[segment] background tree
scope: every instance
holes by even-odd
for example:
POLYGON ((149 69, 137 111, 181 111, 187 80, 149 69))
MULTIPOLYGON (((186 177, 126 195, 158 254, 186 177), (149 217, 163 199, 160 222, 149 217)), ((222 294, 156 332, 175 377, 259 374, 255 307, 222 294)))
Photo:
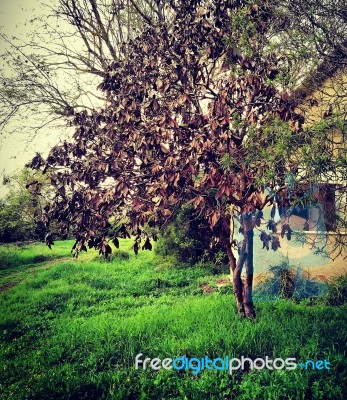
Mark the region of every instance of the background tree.
POLYGON ((43 220, 44 208, 49 198, 49 185, 48 178, 37 171, 33 171, 29 169, 23 168, 23 169, 9 177, 4 178, 4 182, 9 188, 9 193, 1 200, 0 209, 0 242, 9 242, 31 240, 43 240, 46 233, 46 229, 43 220), (37 192, 33 194, 28 189, 30 184, 33 180, 36 182, 37 190, 40 186, 40 196, 37 192))

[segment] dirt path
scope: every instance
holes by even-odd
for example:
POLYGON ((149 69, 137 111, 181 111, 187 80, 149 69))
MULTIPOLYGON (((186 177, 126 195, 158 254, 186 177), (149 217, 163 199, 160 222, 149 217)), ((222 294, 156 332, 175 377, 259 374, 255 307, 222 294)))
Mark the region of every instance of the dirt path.
POLYGON ((9 282, 5 284, 4 283, 1 287, 0 285, 0 294, 1 294, 6 291, 8 290, 17 284, 19 282, 9 282))
POLYGON ((63 257, 65 258, 60 258, 42 263, 42 265, 35 266, 21 269, 20 270, 10 274, 3 277, 10 281, 4 283, 0 283, 0 295, 13 287, 30 276, 32 276, 35 272, 49 268, 58 264, 62 262, 71 261, 71 257, 63 257), (23 272, 25 272, 25 276, 23 278, 23 272))

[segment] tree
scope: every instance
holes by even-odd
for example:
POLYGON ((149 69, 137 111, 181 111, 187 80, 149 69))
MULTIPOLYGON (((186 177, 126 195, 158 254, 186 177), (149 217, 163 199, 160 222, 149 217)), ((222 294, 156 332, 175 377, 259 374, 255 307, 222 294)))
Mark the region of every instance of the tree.
POLYGON ((29 141, 44 129, 58 128, 61 130, 66 127, 66 119, 73 110, 92 110, 103 105, 103 97, 94 89, 104 76, 108 65, 112 61, 125 58, 127 53, 127 44, 145 28, 159 21, 167 21, 170 17, 170 12, 166 12, 167 1, 141 0, 107 0, 99 2, 92 0, 56 0, 49 6, 45 6, 43 15, 34 17, 27 23, 33 26, 27 37, 10 37, 0 32, 0 37, 4 50, 2 57, 7 65, 0 77, 1 94, 0 127, 4 129, 9 122, 13 122, 12 126, 8 127, 13 134, 20 128, 20 132, 25 132, 29 141))
MULTIPOLYGON (((181 0, 105 0, 96 2, 95 0, 56 0, 49 6, 45 6, 43 15, 32 18, 27 24, 32 24, 32 30, 27 37, 9 37, 1 33, 0 38, 5 50, 1 58, 8 64, 0 78, 1 94, 0 126, 4 129, 11 120, 13 125, 7 127, 11 133, 24 131, 29 139, 46 129, 54 127, 61 129, 65 127, 66 119, 72 111, 92 110, 103 105, 103 99, 99 92, 93 89, 103 78, 110 62, 125 59, 127 55, 129 43, 146 29, 159 23, 165 24, 169 33, 172 28, 175 14, 185 2, 181 0)), ((276 39, 276 50, 295 58, 291 70, 292 83, 297 84, 297 77, 307 73, 307 67, 311 68, 323 58, 333 58, 333 62, 328 65, 345 65, 346 47, 346 0, 292 1, 271 0, 264 3, 271 14, 271 30, 267 31, 276 39), (297 70, 294 75, 294 64, 297 70)), ((231 5, 246 8, 251 4, 262 4, 256 1, 232 1, 231 5)), ((206 4, 217 3, 206 0, 206 4)), ((307 82, 307 87, 311 86, 312 82, 307 82)))
POLYGON ((8 242, 28 240, 32 239, 37 240, 44 240, 46 229, 42 220, 46 203, 49 199, 47 177, 36 171, 35 172, 29 169, 24 168, 10 177, 5 177, 4 182, 9 188, 9 193, 1 200, 0 211, 0 242, 8 242), (36 193, 32 193, 27 189, 33 180, 37 181, 37 185, 41 187, 41 197, 36 193))
POLYGON ((181 205, 188 201, 207 222, 217 242, 223 246, 229 259, 239 314, 253 319, 255 315, 252 297, 254 229, 262 227, 263 210, 268 203, 272 205, 267 231, 263 228, 260 236, 265 248, 279 248, 278 213, 283 219, 281 234, 291 238, 292 231, 287 221, 286 211, 295 198, 295 178, 304 148, 308 150, 313 138, 301 127, 305 119, 295 111, 292 99, 275 80, 281 70, 288 65, 288 60, 270 50, 262 39, 268 32, 272 14, 266 4, 249 3, 241 6, 236 2, 221 0, 200 6, 200 2, 181 2, 170 31, 165 24, 153 25, 129 45, 127 59, 111 63, 100 87, 106 94, 106 107, 101 111, 89 115, 85 112, 74 113, 75 132, 73 140, 54 147, 45 161, 39 154, 31 162, 30 167, 52 172, 52 183, 56 188, 54 202, 47 208, 46 223, 57 219, 76 236, 75 253, 94 247, 107 257, 112 252, 107 240, 111 231, 116 245, 120 236, 135 236, 134 250, 136 255, 144 239, 143 249, 150 249, 152 237, 147 227, 163 226, 181 205), (249 15, 255 33, 249 43, 252 53, 246 53, 235 47, 236 33, 231 31, 230 18, 238 18, 240 12, 249 15), (237 244, 235 228, 237 220, 244 239, 237 244), (246 269, 246 282, 240 279, 244 264, 246 269))

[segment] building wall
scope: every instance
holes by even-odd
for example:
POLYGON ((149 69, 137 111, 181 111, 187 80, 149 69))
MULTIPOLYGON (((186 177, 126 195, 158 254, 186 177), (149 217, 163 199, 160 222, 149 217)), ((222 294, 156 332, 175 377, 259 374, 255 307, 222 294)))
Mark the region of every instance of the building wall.
MULTIPOLYGON (((333 195, 325 197, 329 191, 320 190, 317 194, 317 207, 308 209, 310 231, 302 231, 306 220, 297 216, 291 216, 288 221, 293 231, 292 238, 289 242, 286 238, 280 238, 281 248, 276 251, 263 249, 260 237, 260 232, 256 231, 254 239, 254 274, 262 274, 267 273, 270 266, 276 266, 285 260, 289 260, 289 265, 293 267, 301 267, 313 277, 324 280, 343 273, 347 273, 347 253, 338 254, 335 248, 336 244, 337 232, 332 232, 334 224, 329 219, 329 212, 335 208, 337 212, 340 212, 339 204, 334 204, 335 199, 333 195)), ((317 90, 312 91, 302 103, 298 109, 305 114, 306 126, 310 126, 314 123, 334 113, 341 113, 342 117, 346 119, 347 111, 347 71, 339 71, 332 77, 327 78, 323 85, 317 90)), ((337 147, 346 148, 346 138, 338 131, 333 131, 332 136, 337 147)), ((333 185, 347 186, 347 182, 338 175, 331 182, 326 181, 320 186, 333 185)), ((346 191, 339 200, 346 203, 347 199, 346 191)), ((267 220, 266 215, 270 212, 268 208, 265 213, 265 220, 267 220)), ((282 226, 279 222, 279 232, 282 226)), ((344 233, 346 243, 347 233, 344 233)))

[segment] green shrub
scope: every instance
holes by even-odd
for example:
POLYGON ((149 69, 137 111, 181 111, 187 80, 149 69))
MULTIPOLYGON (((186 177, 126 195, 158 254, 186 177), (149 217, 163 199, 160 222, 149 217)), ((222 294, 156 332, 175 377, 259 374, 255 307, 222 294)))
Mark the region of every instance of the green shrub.
POLYGON ((212 233, 205 221, 196 215, 193 207, 189 205, 184 205, 178 213, 173 221, 161 232, 160 237, 155 250, 157 254, 164 256, 174 256, 177 261, 181 263, 188 263, 192 264, 203 263, 212 264, 212 267, 220 272, 228 272, 228 261, 227 256, 223 248, 219 244, 211 248, 210 245, 213 238, 212 233))
POLYGON ((306 278, 303 269, 299 267, 290 266, 288 260, 284 260, 279 264, 274 266, 270 266, 269 271, 271 276, 257 285, 255 289, 255 297, 262 298, 280 298, 295 299, 312 298, 326 296, 328 288, 325 282, 320 282, 312 279, 306 278))
POLYGON ((326 301, 327 305, 338 306, 342 305, 346 303, 347 303, 347 273, 344 273, 346 274, 337 277, 330 283, 328 285, 328 293, 326 301))

